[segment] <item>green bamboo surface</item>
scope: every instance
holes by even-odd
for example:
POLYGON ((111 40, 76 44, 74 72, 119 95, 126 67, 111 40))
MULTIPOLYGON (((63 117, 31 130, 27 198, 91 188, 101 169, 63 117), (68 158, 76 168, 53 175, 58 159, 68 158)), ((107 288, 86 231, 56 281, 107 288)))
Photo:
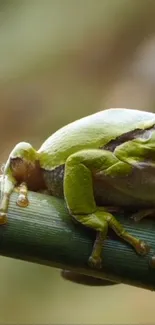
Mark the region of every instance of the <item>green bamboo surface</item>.
POLYGON ((67 211, 64 201, 44 194, 29 192, 29 199, 30 203, 27 208, 21 208, 16 205, 17 193, 12 194, 9 207, 8 218, 8 224, 0 227, 0 253, 1 255, 51 266, 62 269, 71 270, 95 277, 123 283, 148 289, 155 290, 155 269, 151 268, 149 264, 150 258, 153 255, 155 247, 155 221, 150 218, 143 219, 140 223, 135 223, 129 216, 117 215, 118 220, 123 223, 126 229, 132 234, 148 242, 151 247, 150 253, 146 257, 138 256, 132 247, 120 239, 110 231, 107 239, 104 243, 103 256, 103 268, 100 270, 94 270, 89 267, 87 262, 92 250, 93 243, 95 238, 95 232, 73 222, 67 211))

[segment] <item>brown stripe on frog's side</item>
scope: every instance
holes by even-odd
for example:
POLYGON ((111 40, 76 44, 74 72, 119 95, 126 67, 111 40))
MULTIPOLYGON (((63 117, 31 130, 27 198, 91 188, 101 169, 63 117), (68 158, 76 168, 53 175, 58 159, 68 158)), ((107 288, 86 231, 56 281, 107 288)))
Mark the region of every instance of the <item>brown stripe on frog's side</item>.
POLYGON ((101 149, 108 150, 112 152, 114 152, 114 151, 117 147, 118 146, 124 143, 135 139, 140 137, 141 138, 146 139, 146 140, 150 138, 152 133, 155 129, 155 125, 151 127, 146 129, 136 129, 123 134, 122 135, 117 137, 116 139, 112 140, 102 147, 99 148, 101 149))
MULTIPOLYGON (((53 170, 45 170, 43 171, 43 175, 46 186, 48 190, 52 195, 64 198, 63 183, 65 167, 65 164, 64 164, 57 167, 53 170)), ((144 139, 148 139, 150 138, 152 133, 155 129, 155 125, 145 130, 141 129, 136 129, 132 131, 126 133, 120 136, 113 140, 112 140, 104 146, 99 148, 100 149, 108 150, 112 152, 120 145, 128 141, 133 140, 140 137, 144 139)))
POLYGON ((61 165, 52 170, 44 170, 43 173, 44 180, 47 188, 49 192, 55 196, 62 197, 63 199, 63 181, 64 175, 65 165, 61 165))

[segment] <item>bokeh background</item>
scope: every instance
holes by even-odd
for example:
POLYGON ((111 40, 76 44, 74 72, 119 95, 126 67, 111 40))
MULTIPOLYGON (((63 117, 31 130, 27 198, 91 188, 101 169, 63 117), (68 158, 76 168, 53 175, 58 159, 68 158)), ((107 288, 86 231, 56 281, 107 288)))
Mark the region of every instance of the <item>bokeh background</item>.
MULTIPOLYGON (((155 112, 155 0, 145 0, 24 0, 0 0, 0 149, 0 164, 4 163, 13 147, 18 141, 28 141, 38 148, 47 137, 56 130, 67 123, 81 117, 109 107, 121 107, 141 109, 155 112)), ((65 281, 60 277, 60 271, 52 268, 0 257, 0 324, 131 324, 154 323, 155 319, 154 310, 155 293, 148 291, 124 285, 119 285, 108 287, 87 287, 65 281)))

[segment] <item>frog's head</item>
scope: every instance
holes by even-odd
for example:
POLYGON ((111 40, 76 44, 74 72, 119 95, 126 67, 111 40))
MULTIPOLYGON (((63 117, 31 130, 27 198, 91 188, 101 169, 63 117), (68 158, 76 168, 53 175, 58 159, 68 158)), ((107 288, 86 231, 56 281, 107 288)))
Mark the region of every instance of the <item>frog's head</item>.
POLYGON ((9 156, 8 160, 5 166, 4 173, 4 174, 8 173, 9 168, 11 172, 13 177, 18 180, 23 180, 29 172, 31 170, 35 168, 36 159, 36 152, 30 144, 25 142, 20 142, 22 143, 18 143, 11 152, 9 156))
POLYGON ((24 142, 19 142, 14 148, 11 152, 8 159, 4 169, 4 175, 6 175, 11 174, 11 175, 16 181, 18 183, 24 182, 27 183, 28 187, 32 189, 35 189, 35 187, 38 187, 38 182, 40 179, 40 168, 37 151, 31 146, 31 144, 24 142))

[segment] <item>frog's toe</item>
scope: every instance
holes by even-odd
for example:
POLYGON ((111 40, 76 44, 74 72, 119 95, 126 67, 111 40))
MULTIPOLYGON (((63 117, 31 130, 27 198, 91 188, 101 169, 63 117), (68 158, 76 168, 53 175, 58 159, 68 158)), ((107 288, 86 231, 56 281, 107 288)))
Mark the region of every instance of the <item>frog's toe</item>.
POLYGON ((18 197, 17 202, 16 202, 18 206, 22 207, 26 207, 30 204, 29 203, 27 196, 23 195, 25 194, 20 194, 18 197))
POLYGON ((90 256, 88 262, 88 263, 91 268, 100 269, 102 268, 102 261, 100 257, 96 257, 90 256))
POLYGON ((147 254, 148 252, 149 254, 150 248, 150 247, 145 241, 139 240, 135 248, 136 248, 136 250, 138 254, 143 256, 147 254))

